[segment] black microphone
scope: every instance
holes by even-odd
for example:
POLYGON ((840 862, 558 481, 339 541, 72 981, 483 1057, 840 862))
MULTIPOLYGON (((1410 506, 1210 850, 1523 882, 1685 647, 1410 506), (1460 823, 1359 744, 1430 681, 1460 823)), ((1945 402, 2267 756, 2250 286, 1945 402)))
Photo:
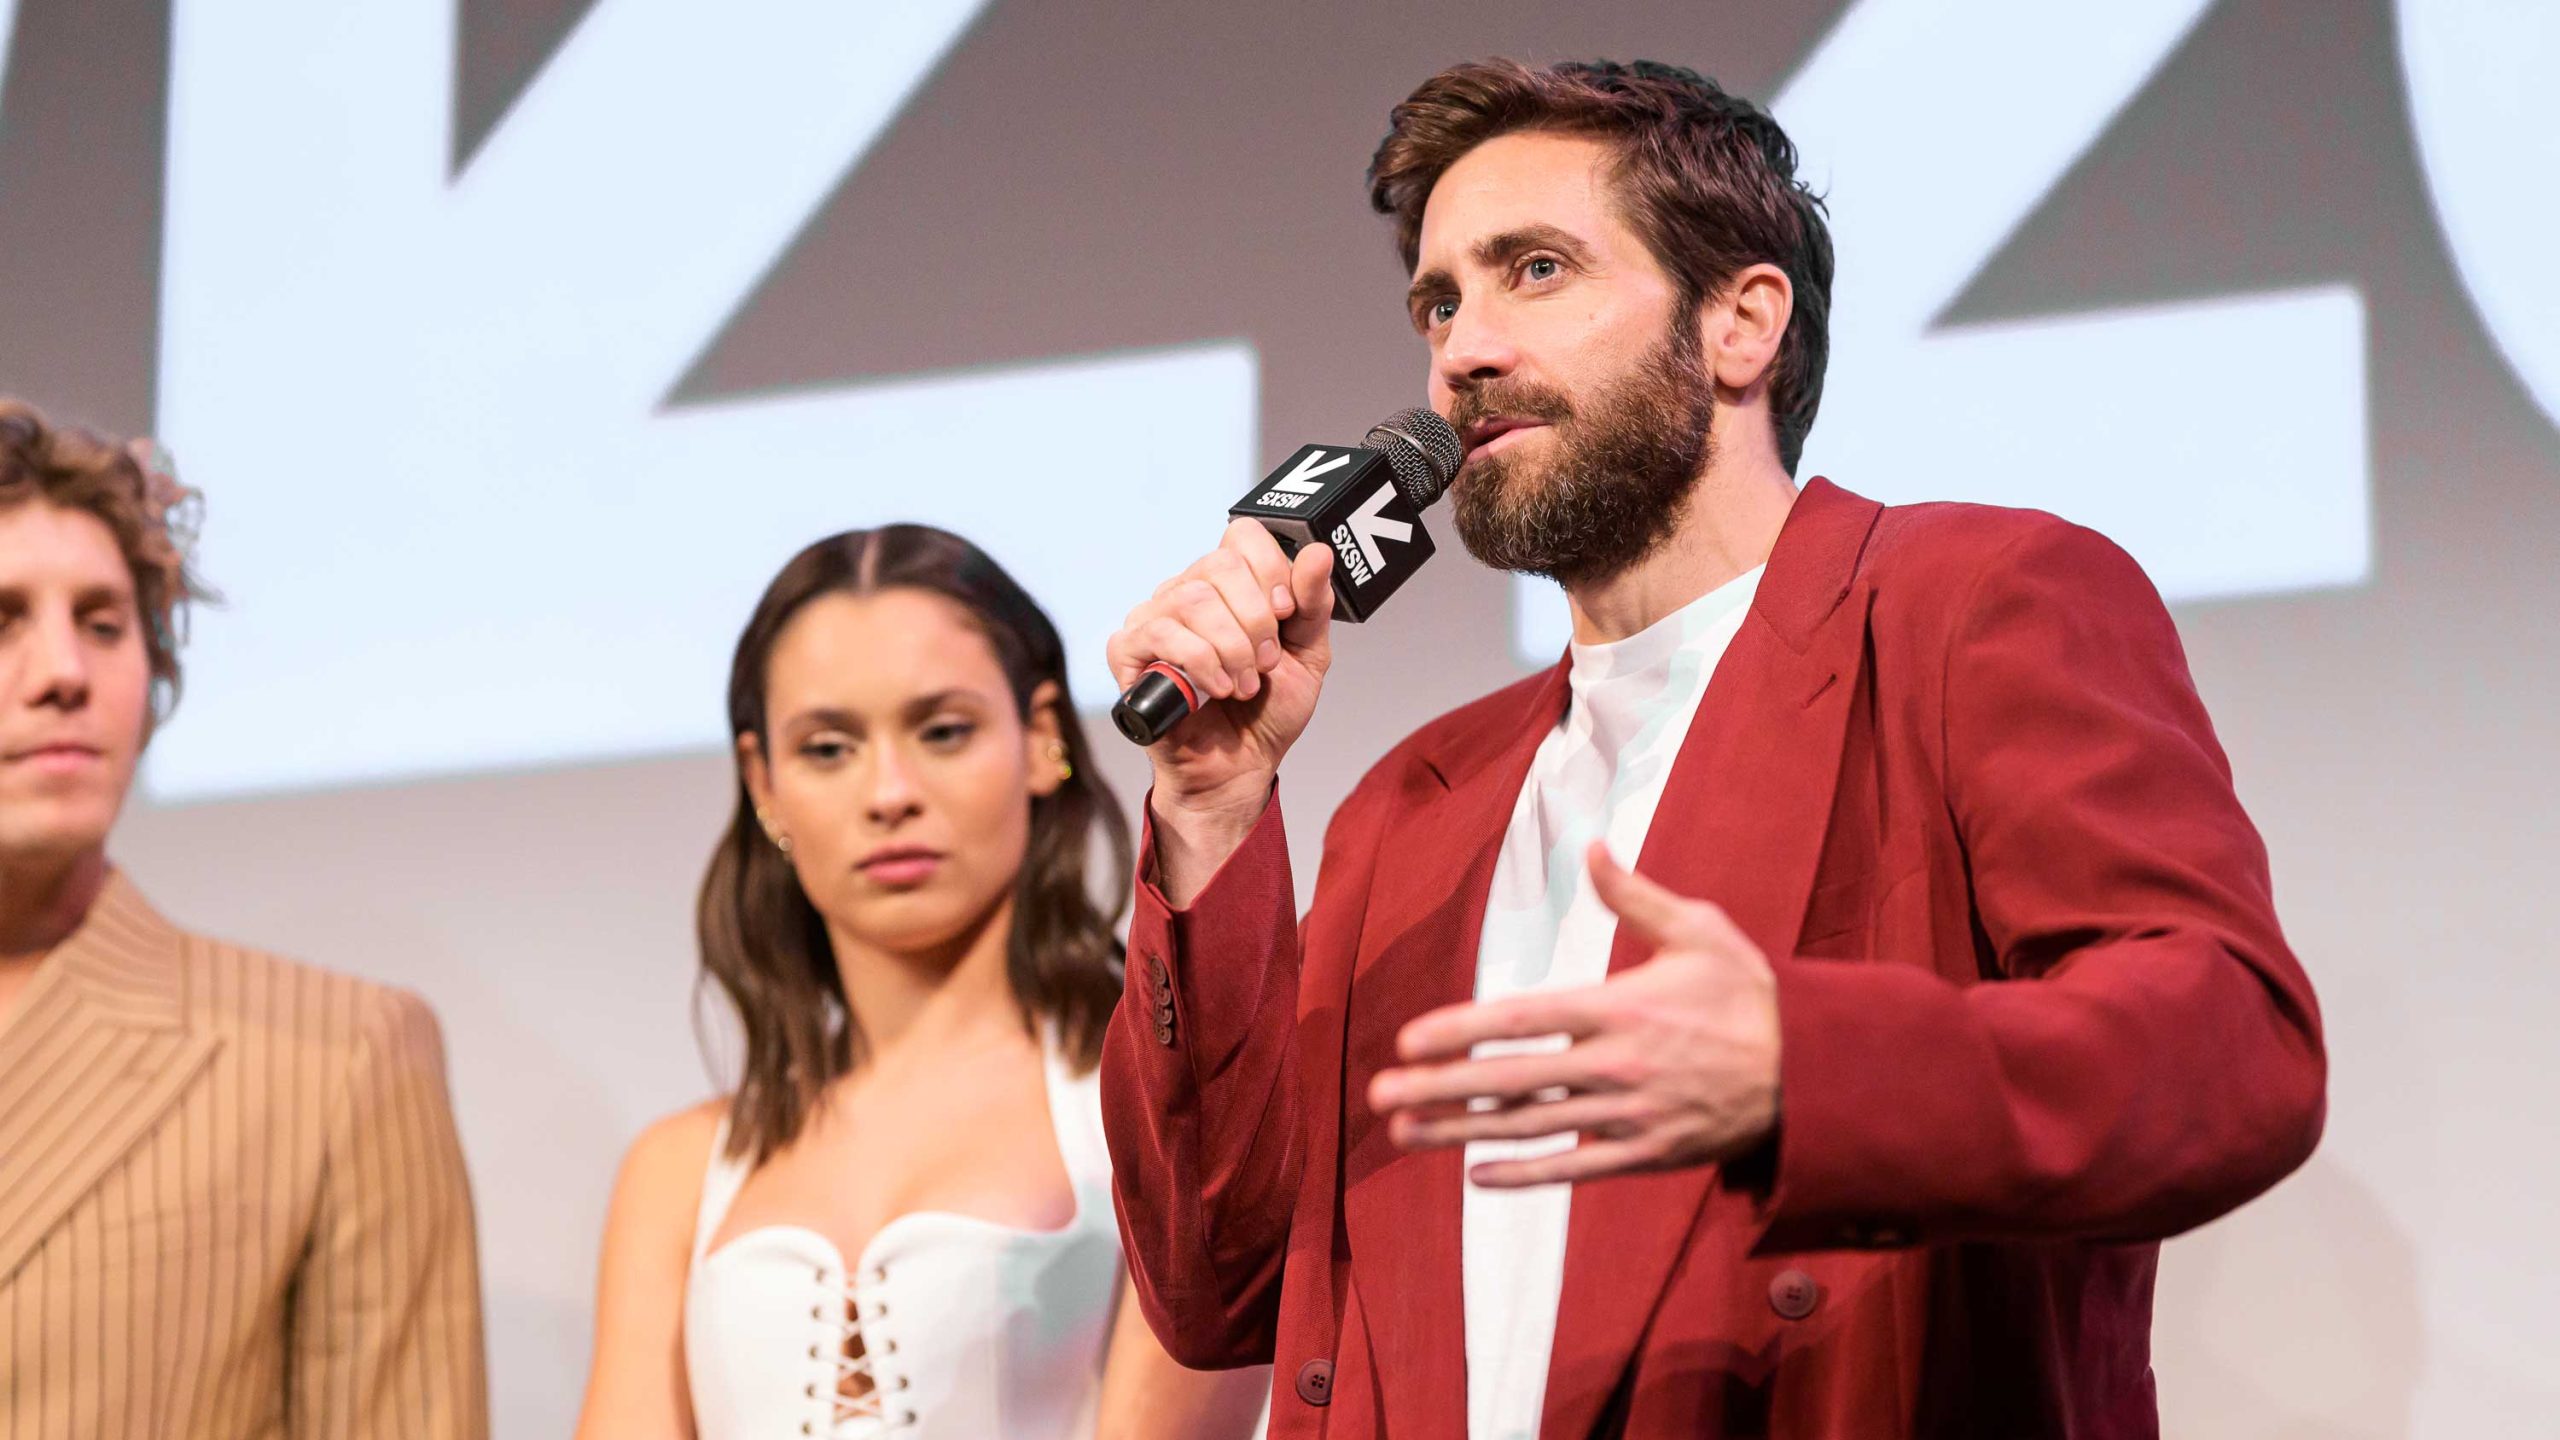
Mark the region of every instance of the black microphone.
MULTIPOLYGON (((1307 544, 1322 542, 1333 547, 1334 616, 1352 622, 1366 621, 1435 551, 1420 514, 1444 494, 1464 458, 1460 437, 1442 417, 1427 408, 1400 410, 1369 430, 1363 446, 1304 445, 1228 512, 1261 523, 1291 558, 1307 544)), ((1153 745, 1199 707, 1199 691, 1176 667, 1157 660, 1122 694, 1111 715, 1117 728, 1135 744, 1153 745)))

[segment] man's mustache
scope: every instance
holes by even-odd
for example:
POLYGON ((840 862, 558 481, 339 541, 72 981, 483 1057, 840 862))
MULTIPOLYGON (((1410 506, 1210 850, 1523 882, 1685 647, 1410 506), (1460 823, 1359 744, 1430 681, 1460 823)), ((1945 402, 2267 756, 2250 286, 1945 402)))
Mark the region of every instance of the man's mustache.
POLYGON ((1449 418, 1452 426, 1463 434, 1472 426, 1491 417, 1523 419, 1553 425, 1570 419, 1574 413, 1570 402, 1560 393, 1548 388, 1522 384, 1513 384, 1496 388, 1481 388, 1467 392, 1456 401, 1449 418))

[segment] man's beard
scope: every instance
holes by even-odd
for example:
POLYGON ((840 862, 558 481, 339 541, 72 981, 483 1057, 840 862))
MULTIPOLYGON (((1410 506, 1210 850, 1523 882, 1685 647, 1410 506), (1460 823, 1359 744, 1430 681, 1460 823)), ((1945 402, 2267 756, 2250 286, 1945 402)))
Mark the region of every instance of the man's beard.
POLYGON ((1451 495, 1457 531, 1470 554, 1493 568, 1549 577, 1569 587, 1613 578, 1654 552, 1672 533, 1685 513, 1691 489, 1713 451, 1708 431, 1715 401, 1704 374, 1702 346, 1690 327, 1675 321, 1663 339, 1625 376, 1597 395, 1579 412, 1561 391, 1522 383, 1495 382, 1459 396, 1450 419, 1461 432, 1490 414, 1530 419, 1551 425, 1554 454, 1541 464, 1511 455, 1486 456, 1470 464, 1451 495))

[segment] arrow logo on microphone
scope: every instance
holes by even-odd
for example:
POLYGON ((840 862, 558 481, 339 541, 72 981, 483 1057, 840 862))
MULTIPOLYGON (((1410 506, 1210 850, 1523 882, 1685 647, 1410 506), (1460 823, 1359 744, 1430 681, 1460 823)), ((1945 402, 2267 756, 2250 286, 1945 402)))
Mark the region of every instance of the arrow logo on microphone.
POLYGON ((1393 484, 1382 486, 1347 519, 1345 526, 1360 546, 1372 574, 1381 572, 1386 564, 1380 544, 1381 540, 1391 540, 1401 543, 1410 542, 1413 526, 1408 522, 1386 518, 1380 512, 1397 494, 1393 484))
POLYGON ((1288 474, 1273 482, 1271 489, 1311 495, 1319 492, 1323 487, 1316 482, 1316 478, 1348 464, 1351 457, 1348 453, 1336 456, 1331 460, 1318 464, 1324 453, 1321 449, 1312 449, 1295 464, 1288 474))

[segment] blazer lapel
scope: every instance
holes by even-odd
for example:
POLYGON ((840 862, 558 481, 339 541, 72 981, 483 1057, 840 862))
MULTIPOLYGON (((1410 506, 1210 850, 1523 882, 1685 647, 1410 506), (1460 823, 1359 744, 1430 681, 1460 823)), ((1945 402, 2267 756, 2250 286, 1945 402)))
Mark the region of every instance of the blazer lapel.
POLYGON ((1512 704, 1495 703, 1480 724, 1462 730, 1422 757, 1448 789, 1409 812, 1387 836, 1347 998, 1340 1103, 1341 1186, 1350 1263, 1368 1325, 1389 1434, 1462 1434, 1466 1391, 1460 1247, 1463 1153, 1455 1149, 1408 1153, 1395 1146, 1366 1100, 1369 1080, 1395 1063, 1395 1038, 1402 1025, 1429 1010, 1473 998, 1478 944, 1501 838, 1540 740, 1559 720, 1568 693, 1562 664, 1522 686, 1512 704))
MULTIPOLYGON (((1854 582, 1855 564, 1880 508, 1816 478, 1800 496, 1772 554, 1752 611, 1715 670, 1664 791, 1636 868, 1678 893, 1715 902, 1767 954, 1789 952, 1810 898, 1864 656, 1869 592, 1854 582)), ((1587 1435, 1631 1361, 1714 1180, 1712 1166, 1589 1182, 1575 1189, 1541 1434, 1587 1435)), ((1611 973, 1649 959, 1650 951, 1623 929, 1611 949, 1611 973)))
POLYGON ((180 1096, 220 1044, 217 1038, 189 1030, 184 1015, 183 937, 148 906, 119 874, 111 878, 80 928, 52 954, 0 1036, 0 1285, 5 1285, 60 1220, 151 1128, 180 1096))

